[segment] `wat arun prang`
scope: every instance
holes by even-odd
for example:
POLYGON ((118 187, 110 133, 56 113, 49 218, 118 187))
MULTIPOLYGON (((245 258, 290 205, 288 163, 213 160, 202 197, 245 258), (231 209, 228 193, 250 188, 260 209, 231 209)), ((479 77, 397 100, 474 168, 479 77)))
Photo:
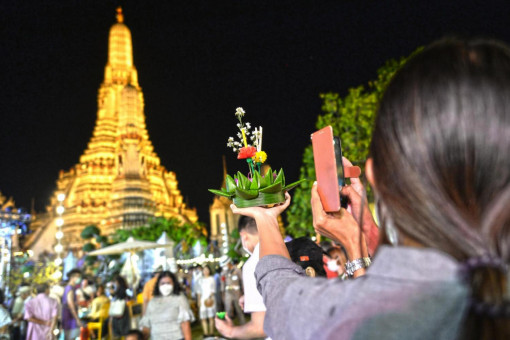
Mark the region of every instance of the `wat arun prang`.
POLYGON ((162 166, 149 138, 145 123, 144 102, 142 90, 138 83, 137 71, 133 64, 131 32, 125 24, 120 7, 117 11, 117 23, 112 26, 109 33, 108 60, 105 70, 104 80, 99 89, 97 119, 93 134, 87 148, 77 164, 68 171, 61 171, 57 183, 57 188, 52 196, 47 216, 37 221, 35 232, 25 246, 32 249, 36 255, 46 251, 52 253, 56 242, 57 198, 59 194, 65 194, 62 231, 64 235, 62 242, 65 250, 81 248, 83 241, 79 236, 85 226, 95 223, 101 230, 103 235, 107 235, 119 228, 132 228, 144 225, 153 217, 160 216, 167 218, 175 217, 183 221, 196 222, 198 218, 195 210, 187 207, 179 190, 176 175, 162 166))

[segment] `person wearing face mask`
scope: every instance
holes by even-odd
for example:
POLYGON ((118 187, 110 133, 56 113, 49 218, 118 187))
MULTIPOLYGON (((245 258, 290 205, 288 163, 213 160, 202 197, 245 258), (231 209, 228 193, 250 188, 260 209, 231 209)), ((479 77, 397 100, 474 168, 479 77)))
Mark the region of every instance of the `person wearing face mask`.
POLYGON ((345 265, 347 261, 347 256, 344 247, 340 247, 334 246, 328 249, 327 253, 330 259, 327 263, 327 266, 329 271, 337 273, 337 277, 338 277, 342 280, 349 278, 345 271, 345 265))
POLYGON ((182 339, 191 340, 191 328, 190 324, 194 321, 194 316, 191 310, 186 297, 182 292, 181 288, 174 274, 168 271, 162 271, 159 275, 153 291, 153 297, 149 302, 145 313, 140 322, 145 338, 157 339, 173 340, 182 339))
POLYGON ((62 299, 62 328, 64 329, 65 339, 68 340, 75 339, 79 336, 80 332, 80 327, 82 327, 82 323, 78 316, 77 306, 76 289, 80 283, 81 279, 81 271, 78 269, 73 269, 67 273, 69 280, 64 292, 62 299))
POLYGON ((243 308, 242 301, 244 297, 244 313, 251 313, 251 320, 243 325, 235 326, 232 321, 227 315, 225 320, 220 320, 217 316, 215 319, 215 325, 217 330, 223 335, 229 338, 244 339, 250 339, 264 337, 266 336, 263 328, 266 309, 262 297, 257 289, 254 273, 259 259, 259 236, 257 226, 254 219, 242 215, 238 222, 238 228, 243 248, 247 253, 251 255, 242 268, 243 286, 244 296, 241 297, 240 303, 243 308))

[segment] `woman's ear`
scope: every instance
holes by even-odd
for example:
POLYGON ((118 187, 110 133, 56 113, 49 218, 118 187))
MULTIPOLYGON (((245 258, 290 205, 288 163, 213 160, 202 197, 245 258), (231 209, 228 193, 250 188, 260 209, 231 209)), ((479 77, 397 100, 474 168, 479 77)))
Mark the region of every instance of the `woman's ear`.
POLYGON ((368 158, 366 161, 365 166, 365 174, 367 179, 371 186, 375 189, 376 187, 375 180, 373 172, 373 160, 372 158, 368 158))

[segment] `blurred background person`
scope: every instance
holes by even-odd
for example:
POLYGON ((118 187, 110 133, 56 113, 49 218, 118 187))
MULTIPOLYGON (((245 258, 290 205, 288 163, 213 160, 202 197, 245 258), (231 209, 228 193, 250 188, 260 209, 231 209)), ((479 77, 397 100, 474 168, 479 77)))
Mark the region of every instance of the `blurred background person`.
POLYGON ((75 291, 81 280, 81 271, 78 269, 73 269, 67 273, 69 280, 64 290, 64 293, 62 299, 62 327, 64 330, 65 340, 74 340, 79 336, 80 332, 80 327, 82 327, 82 323, 79 318, 78 313, 78 308, 76 295, 75 291))
POLYGON ((180 339, 191 340, 191 323, 195 320, 189 305, 187 299, 180 286, 175 275, 168 271, 163 271, 158 276, 153 293, 153 297, 149 302, 147 306, 146 312, 140 322, 144 335, 148 338, 155 339, 176 340, 180 339))
POLYGON ((92 284, 91 280, 87 277, 83 277, 80 283, 80 285, 76 290, 77 301, 79 306, 82 307, 89 307, 90 303, 91 303, 93 298, 94 298, 95 288, 92 284))
POLYGON ((216 304, 215 297, 216 287, 216 283, 214 279, 211 275, 211 270, 207 265, 203 266, 202 275, 201 279, 198 281, 197 300, 199 304, 199 313, 204 335, 205 336, 213 335, 214 331, 214 319, 216 311, 216 304))
POLYGON ((36 288, 37 296, 31 299, 26 303, 25 308, 24 319, 28 321, 27 336, 27 340, 48 340, 53 338, 53 330, 56 324, 58 313, 58 305, 57 301, 49 296, 49 286, 46 284, 39 284, 36 288))
POLYGON ((12 330, 12 340, 24 340, 26 337, 26 321, 24 320, 25 302, 30 295, 30 286, 22 286, 18 289, 11 312, 13 321, 12 330))
POLYGON ((246 216, 241 216, 238 221, 238 229, 243 249, 251 255, 242 267, 242 279, 244 295, 239 299, 245 301, 239 302, 245 313, 251 313, 251 320, 242 325, 235 326, 230 318, 227 314, 224 321, 215 317, 215 324, 218 331, 223 335, 229 338, 244 339, 251 339, 265 337, 264 326, 264 321, 266 310, 264 302, 256 286, 256 281, 254 273, 259 260, 259 235, 256 223, 254 219, 246 216))
POLYGON ((337 273, 339 278, 343 280, 349 278, 345 271, 345 265, 347 262, 347 255, 345 249, 340 245, 338 246, 333 246, 329 248, 327 252, 329 259, 327 263, 327 266, 330 271, 337 273))
POLYGON ((127 284, 123 277, 118 274, 113 280, 113 287, 114 291, 112 295, 112 299, 110 307, 110 323, 113 335, 115 338, 127 335, 130 328, 130 318, 128 308, 126 305, 128 300, 127 289, 128 289, 127 284), (112 313, 112 307, 115 303, 120 304, 123 302, 124 306, 123 310, 120 315, 114 317, 115 313, 112 313))
POLYGON ((229 258, 226 264, 226 269, 224 275, 225 280, 224 285, 224 298, 225 310, 228 316, 233 320, 236 315, 239 321, 239 324, 243 325, 246 321, 245 319, 244 312, 241 307, 239 303, 239 298, 243 295, 242 284, 242 273, 241 269, 236 266, 237 262, 229 258))
POLYGON ((0 289, 0 339, 10 339, 10 335, 9 328, 12 322, 12 320, 11 316, 6 308, 5 309, 4 302, 4 294, 3 290, 0 289))

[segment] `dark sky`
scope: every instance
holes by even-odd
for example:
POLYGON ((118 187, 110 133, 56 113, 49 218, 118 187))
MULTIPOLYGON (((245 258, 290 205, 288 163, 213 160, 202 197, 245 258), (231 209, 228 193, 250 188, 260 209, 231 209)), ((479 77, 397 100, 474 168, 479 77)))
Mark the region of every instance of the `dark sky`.
POLYGON ((228 1, 30 1, 19 1, 3 1, 0 5, 2 15, 0 35, 1 80, 0 99, 0 191, 16 200, 17 205, 29 208, 34 197, 37 211, 44 209, 53 190, 60 169, 67 170, 77 163, 91 136, 96 117, 98 88, 102 80, 107 57, 108 30, 115 21, 115 7, 123 5, 125 22, 132 32, 135 63, 145 98, 145 110, 149 135, 162 162, 170 170, 176 172, 180 189, 191 206, 197 207, 200 220, 208 222, 208 206, 213 200, 207 188, 219 188, 222 180, 222 154, 226 155, 230 173, 247 167, 226 146, 226 139, 236 132, 234 110, 240 105, 247 111, 247 121, 264 127, 264 148, 274 169, 284 167, 287 180, 297 180, 303 149, 307 145, 321 106, 319 93, 330 91, 346 94, 347 88, 364 84, 375 77, 377 69, 389 59, 408 55, 416 48, 448 34, 493 36, 510 44, 510 1, 320 1, 279 0, 265 1, 232 0, 228 1))

